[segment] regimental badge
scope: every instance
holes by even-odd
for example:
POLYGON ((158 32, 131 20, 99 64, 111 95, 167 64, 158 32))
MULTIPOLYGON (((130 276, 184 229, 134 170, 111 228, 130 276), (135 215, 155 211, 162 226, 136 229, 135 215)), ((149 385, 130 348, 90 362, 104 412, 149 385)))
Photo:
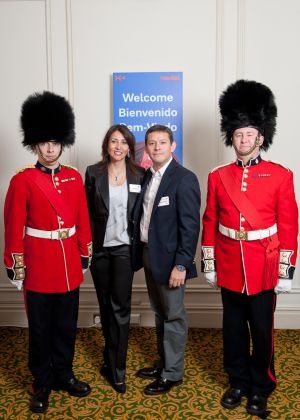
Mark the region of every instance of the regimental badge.
POLYGON ((60 182, 64 183, 67 182, 74 181, 77 179, 74 177, 70 177, 72 178, 61 179, 60 182))
POLYGON ((254 178, 260 178, 269 177, 272 175, 269 173, 253 173, 252 176, 254 178))

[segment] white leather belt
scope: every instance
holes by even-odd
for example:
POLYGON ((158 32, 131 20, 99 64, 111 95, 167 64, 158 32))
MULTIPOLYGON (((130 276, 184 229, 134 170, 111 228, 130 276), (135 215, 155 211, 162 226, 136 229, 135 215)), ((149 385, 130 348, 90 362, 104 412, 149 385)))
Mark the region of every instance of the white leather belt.
POLYGON ((75 226, 68 228, 58 229, 53 231, 49 231, 36 229, 29 227, 25 226, 25 232, 27 235, 39 238, 54 240, 60 240, 68 238, 75 234, 76 230, 75 226))
POLYGON ((242 241, 240 240, 247 241, 260 240, 269 237, 273 235, 277 232, 277 224, 275 224, 269 228, 261 230, 247 231, 241 230, 237 230, 223 226, 223 225, 219 224, 219 231, 224 235, 232 239, 242 241))

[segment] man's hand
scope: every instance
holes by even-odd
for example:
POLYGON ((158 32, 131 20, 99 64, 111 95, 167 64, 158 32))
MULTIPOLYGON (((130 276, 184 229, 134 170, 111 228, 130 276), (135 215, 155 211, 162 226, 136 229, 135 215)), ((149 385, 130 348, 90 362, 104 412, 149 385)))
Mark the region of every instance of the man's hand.
POLYGON ((284 293, 288 293, 291 291, 292 287, 292 281, 288 279, 279 279, 278 283, 274 290, 276 294, 284 293))
POLYGON ((22 290, 23 286, 23 280, 13 280, 9 279, 12 285, 18 289, 20 291, 22 290))
POLYGON ((215 289, 218 289, 217 280, 217 274, 214 270, 213 272, 208 272, 204 274, 205 279, 209 286, 215 289))
POLYGON ((186 270, 182 271, 179 271, 175 266, 172 271, 169 280, 169 287, 171 288, 175 288, 185 284, 186 272, 186 270))

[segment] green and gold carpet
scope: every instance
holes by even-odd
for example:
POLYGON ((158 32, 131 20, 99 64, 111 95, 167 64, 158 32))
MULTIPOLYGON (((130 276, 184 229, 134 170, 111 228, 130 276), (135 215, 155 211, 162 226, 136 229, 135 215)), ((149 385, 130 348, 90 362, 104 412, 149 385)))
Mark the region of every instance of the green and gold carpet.
MULTIPOLYGON (((229 411, 222 408, 219 403, 220 398, 227 385, 227 378, 222 369, 222 331, 217 329, 190 329, 185 361, 185 375, 183 385, 173 389, 167 394, 158 397, 144 396, 143 387, 150 382, 135 377, 135 373, 139 368, 151 364, 156 354, 155 330, 151 328, 132 328, 130 334, 127 371, 127 394, 117 394, 98 372, 102 362, 103 339, 100 328, 78 329, 74 370, 79 378, 88 381, 93 389, 88 397, 80 399, 75 398, 62 391, 51 393, 49 408, 45 415, 31 413, 29 409, 30 398, 28 391, 31 384, 31 377, 27 367, 28 330, 19 328, 0 328, 0 420, 52 419, 56 420, 83 419, 87 420, 118 419, 153 420, 159 419, 194 420, 200 419, 211 420, 225 419, 240 420, 253 418, 245 412, 245 399, 240 407, 229 411)), ((300 330, 275 330, 276 365, 278 384, 277 390, 269 399, 270 419, 283 420, 293 420, 300 419, 300 330)))

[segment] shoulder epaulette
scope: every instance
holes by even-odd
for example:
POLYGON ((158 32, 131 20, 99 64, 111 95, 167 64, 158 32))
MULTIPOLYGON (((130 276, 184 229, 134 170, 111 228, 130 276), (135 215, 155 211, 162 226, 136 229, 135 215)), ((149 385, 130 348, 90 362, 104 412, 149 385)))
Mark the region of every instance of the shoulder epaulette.
POLYGON ((18 169, 17 169, 15 173, 17 174, 21 172, 23 172, 28 169, 34 169, 35 167, 35 165, 26 165, 22 167, 18 169))
POLYGON ((274 163, 272 164, 278 165, 291 172, 291 170, 287 167, 281 163, 276 161, 270 160, 267 161, 270 163, 274 163))
POLYGON ((225 164, 217 166, 218 167, 213 168, 210 172, 211 173, 215 171, 220 168, 227 166, 233 163, 234 162, 230 162, 230 163, 225 164))
POLYGON ((77 168, 70 165, 65 164, 61 164, 62 167, 64 167, 75 170, 78 172, 78 169, 77 168))

